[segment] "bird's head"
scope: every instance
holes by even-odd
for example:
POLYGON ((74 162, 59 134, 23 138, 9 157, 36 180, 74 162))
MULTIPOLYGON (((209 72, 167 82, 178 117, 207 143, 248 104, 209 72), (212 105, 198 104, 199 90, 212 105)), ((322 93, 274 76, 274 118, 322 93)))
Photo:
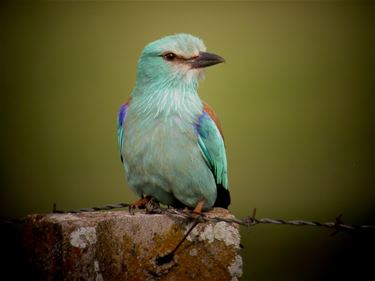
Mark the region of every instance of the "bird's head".
POLYGON ((168 84, 170 86, 181 84, 196 84, 203 76, 203 68, 223 62, 225 60, 218 55, 206 52, 206 48, 202 40, 189 34, 177 34, 175 35, 167 36, 146 45, 141 55, 138 66, 138 82, 143 84, 158 83, 168 84))

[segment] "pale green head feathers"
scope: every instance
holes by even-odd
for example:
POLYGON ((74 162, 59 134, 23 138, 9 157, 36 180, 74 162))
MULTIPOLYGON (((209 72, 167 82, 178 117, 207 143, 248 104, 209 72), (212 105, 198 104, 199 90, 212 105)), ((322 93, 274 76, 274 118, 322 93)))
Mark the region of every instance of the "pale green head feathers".
POLYGON ((178 34, 167 36, 146 45, 141 55, 138 66, 137 87, 160 85, 171 87, 182 85, 193 87, 197 87, 199 81, 203 76, 203 68, 207 66, 219 63, 224 61, 221 57, 206 52, 206 48, 202 40, 189 34, 178 34))

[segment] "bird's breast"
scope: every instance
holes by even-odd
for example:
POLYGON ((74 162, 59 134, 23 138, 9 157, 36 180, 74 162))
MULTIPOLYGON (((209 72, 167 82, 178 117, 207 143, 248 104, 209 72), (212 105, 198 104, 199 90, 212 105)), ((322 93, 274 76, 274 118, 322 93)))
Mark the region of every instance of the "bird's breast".
POLYGON ((136 161, 138 165, 146 165, 150 163, 153 165, 156 161, 160 163, 169 163, 178 161, 179 155, 192 153, 192 150, 198 150, 197 139, 194 127, 194 120, 186 120, 177 115, 145 120, 138 118, 132 119, 130 115, 125 124, 124 148, 125 154, 125 160, 131 163, 136 161))

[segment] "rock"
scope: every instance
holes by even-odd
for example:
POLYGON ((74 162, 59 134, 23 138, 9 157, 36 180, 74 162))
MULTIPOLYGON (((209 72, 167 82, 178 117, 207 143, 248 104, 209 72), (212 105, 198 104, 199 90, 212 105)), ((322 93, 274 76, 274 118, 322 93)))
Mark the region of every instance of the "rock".
MULTIPOLYGON (((28 216, 23 236, 24 245, 27 251, 27 257, 33 277, 39 280, 93 280, 97 281, 124 280, 206 280, 237 280, 242 274, 242 259, 239 254, 240 246, 240 236, 238 226, 224 222, 204 222, 197 225, 171 259, 165 259, 163 264, 160 258, 170 253, 181 240, 194 221, 161 214, 152 214, 136 213, 132 215, 125 211, 98 212, 36 215, 28 216)), ((211 217, 233 217, 228 211, 219 207, 206 214, 211 217)))

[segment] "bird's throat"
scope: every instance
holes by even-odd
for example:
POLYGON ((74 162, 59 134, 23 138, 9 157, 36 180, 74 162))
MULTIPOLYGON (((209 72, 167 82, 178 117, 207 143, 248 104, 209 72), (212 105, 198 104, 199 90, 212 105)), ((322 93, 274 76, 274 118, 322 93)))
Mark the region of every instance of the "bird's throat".
POLYGON ((183 118, 193 119, 197 116, 201 114, 203 106, 202 102, 199 97, 197 91, 197 85, 191 85, 183 83, 177 86, 175 85, 159 85, 159 87, 152 86, 133 90, 132 107, 137 110, 138 113, 147 118, 160 118, 162 117, 167 118, 173 115, 177 115, 183 118))

